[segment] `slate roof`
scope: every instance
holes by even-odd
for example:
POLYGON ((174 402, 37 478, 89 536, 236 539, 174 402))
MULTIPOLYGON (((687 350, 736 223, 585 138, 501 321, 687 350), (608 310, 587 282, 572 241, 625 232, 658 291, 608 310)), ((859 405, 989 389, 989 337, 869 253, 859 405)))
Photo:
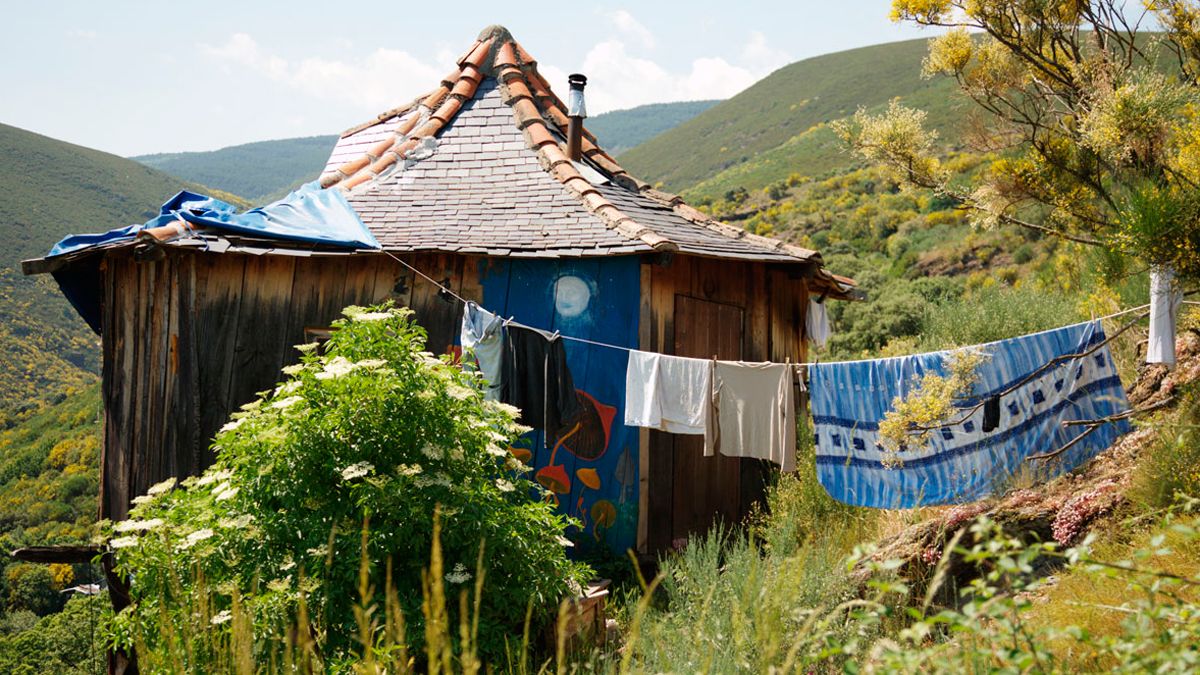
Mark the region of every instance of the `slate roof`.
POLYGON ((662 192, 633 177, 596 144, 595 137, 584 131, 582 163, 570 162, 564 149, 568 122, 566 108, 537 71, 536 62, 502 26, 486 28, 453 70, 433 92, 343 133, 320 179, 323 187, 347 190, 347 198, 385 249, 399 251, 432 250, 524 257, 569 257, 660 252, 785 263, 822 263, 819 253, 721 223, 684 203, 678 196, 662 192))

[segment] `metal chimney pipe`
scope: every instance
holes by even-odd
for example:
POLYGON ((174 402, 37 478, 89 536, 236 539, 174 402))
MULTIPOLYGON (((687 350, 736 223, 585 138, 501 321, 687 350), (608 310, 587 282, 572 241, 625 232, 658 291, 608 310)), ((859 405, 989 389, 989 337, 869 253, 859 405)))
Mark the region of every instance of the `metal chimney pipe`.
POLYGON ((576 162, 581 161, 582 155, 581 145, 583 126, 582 120, 587 117, 584 96, 584 88, 587 82, 586 76, 576 73, 568 76, 569 88, 568 111, 569 122, 568 127, 568 138, 567 153, 570 160, 576 162))

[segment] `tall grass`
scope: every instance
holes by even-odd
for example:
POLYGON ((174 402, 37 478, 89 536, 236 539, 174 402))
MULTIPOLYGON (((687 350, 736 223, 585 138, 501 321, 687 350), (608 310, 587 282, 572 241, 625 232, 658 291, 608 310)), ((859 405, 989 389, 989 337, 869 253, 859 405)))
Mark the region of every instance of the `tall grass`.
POLYGON ((1026 285, 1010 287, 996 285, 977 289, 958 300, 930 307, 923 318, 921 335, 918 346, 921 351, 929 351, 981 344, 1058 327, 1089 318, 1081 314, 1078 299, 1065 294, 1046 292, 1026 285))
MULTIPOLYGON (((181 623, 161 621, 153 648, 141 640, 134 641, 141 671, 148 673, 210 672, 255 675, 262 673, 353 673, 358 675, 463 673, 473 675, 486 669, 477 652, 481 601, 484 591, 484 550, 480 552, 473 588, 463 588, 456 598, 446 595, 440 524, 435 517, 429 567, 422 573, 424 633, 424 649, 415 653, 406 642, 406 620, 393 580, 391 563, 386 564, 387 587, 382 595, 372 586, 367 541, 367 527, 364 523, 359 579, 359 598, 354 610, 359 648, 355 655, 333 660, 321 652, 319 640, 313 635, 307 603, 302 595, 293 618, 265 634, 254 627, 263 625, 234 588, 230 608, 216 613, 213 600, 223 589, 212 587, 199 575, 191 581, 199 592, 176 597, 193 599, 185 615, 192 620, 181 623), (227 632, 208 630, 213 624, 230 622, 233 629, 227 632), (457 614, 457 626, 450 618, 457 614)), ((575 604, 564 600, 558 615, 557 645, 549 646, 538 640, 538 632, 531 629, 529 611, 523 635, 512 635, 507 663, 489 664, 488 669, 523 675, 547 672, 553 663, 567 663, 566 635, 561 629, 574 619, 575 604)))

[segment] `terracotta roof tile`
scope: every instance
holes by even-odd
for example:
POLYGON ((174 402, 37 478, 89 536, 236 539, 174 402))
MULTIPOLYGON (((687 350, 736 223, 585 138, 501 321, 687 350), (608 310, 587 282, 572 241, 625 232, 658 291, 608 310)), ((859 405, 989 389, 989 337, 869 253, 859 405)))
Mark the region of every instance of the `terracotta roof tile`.
POLYGON ((582 147, 588 177, 606 179, 595 186, 566 155, 562 142, 569 122, 564 105, 540 73, 532 56, 502 27, 486 28, 442 83, 414 103, 388 111, 342 135, 321 178, 323 186, 341 188, 382 245, 393 250, 439 250, 536 257, 626 254, 675 250, 696 255, 772 261, 821 263, 819 254, 720 223, 668 193, 655 190, 627 173, 585 129, 582 147))

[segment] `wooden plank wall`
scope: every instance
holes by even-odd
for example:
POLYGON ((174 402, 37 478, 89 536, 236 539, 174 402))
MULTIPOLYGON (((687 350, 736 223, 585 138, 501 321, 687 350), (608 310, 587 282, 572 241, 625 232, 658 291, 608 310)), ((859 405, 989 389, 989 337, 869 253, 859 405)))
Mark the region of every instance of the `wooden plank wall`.
MULTIPOLYGON (((129 255, 113 254, 105 262, 103 368, 105 419, 101 485, 101 517, 119 519, 127 514, 130 500, 161 480, 195 474, 212 463, 211 439, 233 411, 279 381, 281 367, 299 359, 293 346, 303 342, 305 327, 324 327, 341 316, 341 309, 349 304, 368 305, 388 299, 415 309, 417 321, 427 329, 431 351, 448 351, 461 323, 461 305, 438 297, 437 289, 392 259, 381 255, 305 257, 203 253, 168 250, 165 259, 139 262, 129 255)), ((451 289, 469 299, 481 300, 477 259, 450 254, 414 254, 406 260, 436 280, 449 279, 451 289)))
MULTIPOLYGON (((676 255, 663 264, 651 256, 643 262, 639 341, 644 351, 675 353, 677 343, 676 298, 688 297, 743 309, 741 359, 748 361, 803 362, 808 356, 803 331, 805 309, 807 305, 807 281, 794 269, 775 269, 763 264, 734 262, 676 255)), ((675 509, 680 486, 676 485, 676 437, 655 430, 642 433, 640 491, 639 552, 656 553, 671 546, 673 539, 687 534, 676 529, 686 522, 696 527, 695 518, 676 518, 675 509)), ((753 503, 762 497, 769 468, 757 460, 739 460, 736 496, 740 509, 739 517, 744 517, 753 503)), ((698 486, 711 481, 693 477, 698 486)))

